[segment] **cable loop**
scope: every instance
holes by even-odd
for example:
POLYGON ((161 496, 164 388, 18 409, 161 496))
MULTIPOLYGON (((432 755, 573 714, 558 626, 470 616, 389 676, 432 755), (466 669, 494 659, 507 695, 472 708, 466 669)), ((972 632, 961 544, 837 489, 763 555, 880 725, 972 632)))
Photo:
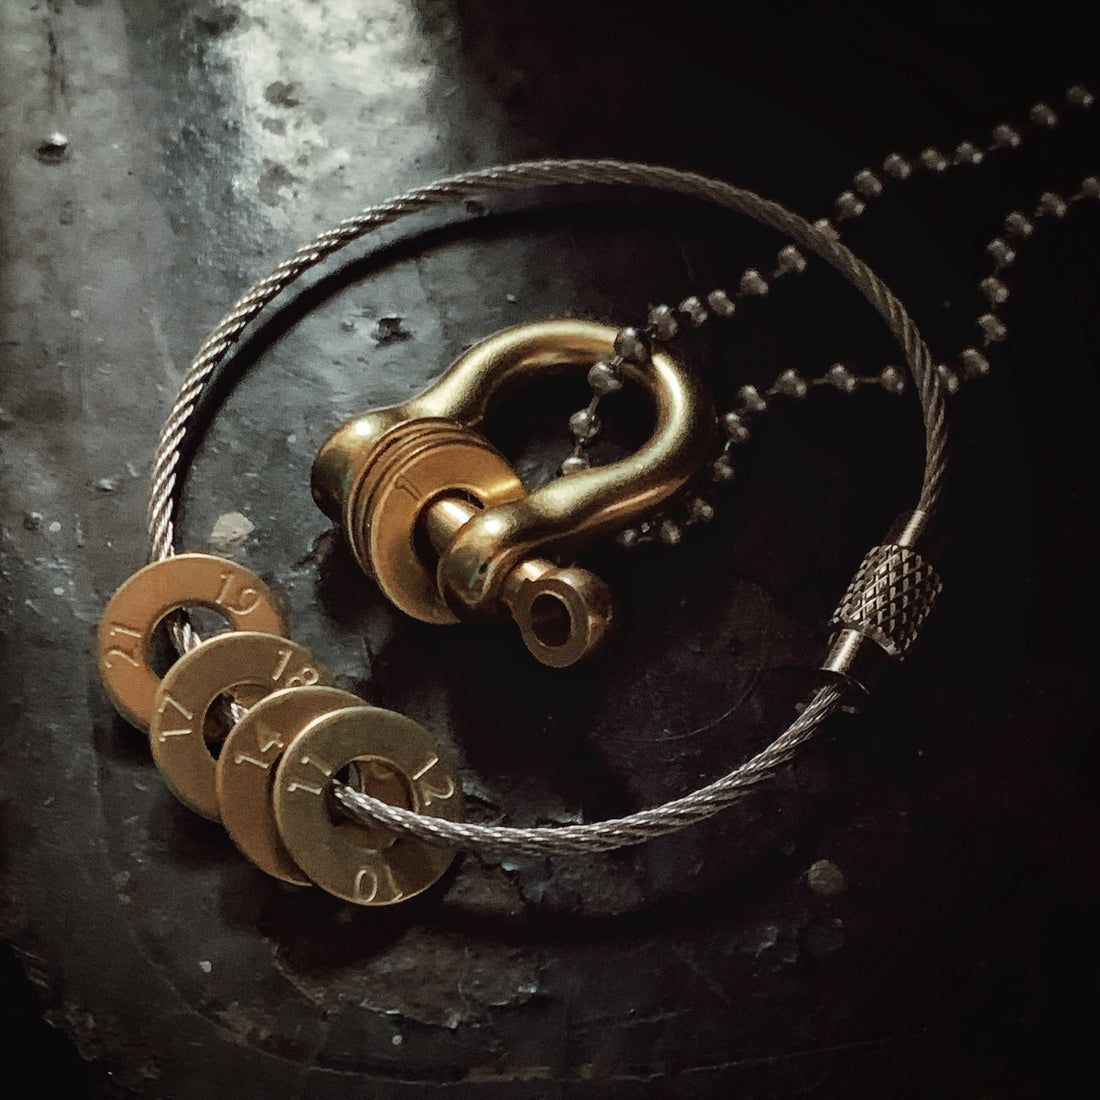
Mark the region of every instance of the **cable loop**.
MULTIPOLYGON (((152 474, 148 516, 152 561, 174 555, 174 518, 186 468, 182 448, 193 428, 193 415, 210 379, 247 327, 271 301, 308 270, 367 233, 427 209, 494 192, 578 184, 640 186, 700 199, 752 217, 820 256, 846 278, 878 312, 902 347, 920 399, 925 431, 925 469, 917 508, 930 515, 935 509, 945 482, 948 438, 944 394, 928 348, 908 313, 882 280, 838 240, 777 203, 727 183, 683 170, 614 160, 565 159, 524 162, 455 175, 367 208, 316 237, 248 289, 205 340, 189 367, 159 437, 152 474)), ((772 744, 730 774, 680 799, 615 820, 572 826, 524 829, 448 822, 402 810, 338 784, 335 796, 355 818, 436 843, 497 853, 550 854, 607 851, 671 833, 716 814, 771 778, 842 704, 849 689, 832 685, 821 688, 800 716, 772 744)), ((198 645, 198 637, 185 621, 173 631, 181 649, 198 645)))

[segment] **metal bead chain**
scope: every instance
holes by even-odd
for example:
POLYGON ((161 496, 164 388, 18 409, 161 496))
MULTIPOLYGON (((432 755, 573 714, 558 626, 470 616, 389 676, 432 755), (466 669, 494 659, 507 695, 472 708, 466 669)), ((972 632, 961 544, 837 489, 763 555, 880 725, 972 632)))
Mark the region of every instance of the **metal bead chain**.
MULTIPOLYGON (((776 401, 802 402, 814 388, 834 389, 846 395, 868 388, 880 390, 893 397, 903 396, 908 390, 908 378, 898 366, 889 365, 876 375, 859 374, 849 363, 836 362, 820 376, 808 380, 794 368, 782 371, 763 393, 755 385, 744 385, 738 391, 733 409, 720 415, 719 424, 724 436, 722 449, 708 471, 711 484, 720 485, 733 481, 736 475, 735 452, 751 442, 754 428, 763 416, 773 408, 776 401)), ((652 542, 675 545, 681 541, 685 528, 711 522, 717 513, 713 503, 700 493, 684 501, 675 512, 662 513, 639 525, 622 530, 616 538, 616 544, 625 549, 652 542)))
MULTIPOLYGON (((779 250, 774 267, 767 278, 754 268, 745 269, 733 294, 717 288, 703 299, 689 295, 674 308, 662 303, 650 308, 646 326, 621 329, 613 358, 596 363, 587 375, 592 394, 588 405, 572 415, 568 425, 574 441, 572 453, 561 464, 560 473, 565 476, 590 468, 586 449, 598 437, 601 425, 597 410, 602 398, 623 388, 622 363, 646 363, 654 344, 670 342, 685 328, 700 328, 712 317, 728 321, 746 300, 766 297, 777 278, 806 271, 807 259, 790 243, 779 250)), ((818 219, 813 227, 839 240, 839 226, 863 217, 869 203, 883 196, 887 181, 906 182, 917 169, 939 176, 952 167, 977 167, 999 149, 1018 149, 1031 134, 1055 129, 1059 116, 1046 102, 1033 104, 1023 124, 998 123, 985 143, 962 140, 948 157, 931 145, 913 159, 893 151, 882 160, 881 177, 868 167, 855 172, 850 188, 836 196, 833 219, 818 219)), ((968 347, 959 354, 955 364, 938 363, 937 373, 948 394, 955 395, 963 382, 989 374, 988 348, 1007 338, 1007 328, 996 311, 1010 296, 1003 274, 1015 262, 1017 245, 1032 234, 1035 226, 1021 211, 1014 211, 1005 218, 1006 239, 996 238, 986 247, 995 268, 979 285, 991 308, 976 320, 982 336, 981 347, 968 347)), ((793 369, 782 373, 765 393, 770 397, 803 398, 813 386, 827 385, 851 395, 870 383, 894 393, 905 392, 905 378, 899 367, 889 366, 872 379, 854 374, 845 364, 834 364, 825 375, 806 383, 793 369)), ((767 401, 750 385, 739 390, 736 408, 718 416, 727 438, 710 471, 713 484, 729 483, 736 476, 732 450, 750 441, 750 421, 767 410, 767 401)), ((620 533, 616 542, 626 548, 656 540, 673 546, 680 541, 684 527, 713 520, 714 504, 700 496, 693 498, 675 519, 665 514, 620 533)), ((1097 177, 1087 177, 1076 194, 1065 199, 1053 192, 1043 192, 1033 218, 1064 218, 1071 203, 1097 195, 1097 177)), ((1074 84, 1064 94, 1066 109, 1090 109, 1096 98, 1083 84, 1074 84)))
MULTIPOLYGON (((1053 191, 1043 191, 1030 216, 1019 210, 1012 211, 1004 220, 1004 235, 993 238, 987 245, 985 251, 991 262, 991 272, 980 281, 980 289, 989 306, 989 310, 979 316, 976 323, 981 336, 981 350, 970 348, 962 353, 964 371, 960 377, 966 381, 965 369, 986 362, 986 367, 977 373, 986 373, 989 369, 984 355, 993 345, 1005 342, 1009 331, 1001 313, 1010 297, 1009 277, 1022 246, 1031 239, 1043 221, 1054 222, 1064 219, 1074 205, 1085 200, 1100 200, 1100 176, 1088 176, 1082 180, 1076 192, 1064 197, 1053 191)), ((938 367, 941 378, 945 377, 944 368, 938 367)))
MULTIPOLYGON (((952 363, 938 363, 935 370, 948 396, 956 394, 964 383, 989 375, 991 368, 989 357, 994 346, 1006 341, 1009 330, 1000 310, 1010 299, 1009 275, 1018 258, 1020 248, 1033 237, 1043 223, 1063 220, 1075 205, 1085 200, 1100 201, 1100 176, 1085 176, 1076 192, 1065 197, 1051 191, 1043 191, 1030 217, 1018 209, 1004 216, 1004 235, 991 240, 985 250, 991 260, 992 272, 981 280, 979 287, 990 308, 974 322, 981 335, 980 347, 970 345, 959 352, 952 363)), ((752 384, 739 389, 734 408, 718 417, 725 434, 723 446, 710 471, 712 485, 720 485, 735 480, 734 452, 751 441, 753 423, 771 408, 771 398, 804 399, 814 387, 831 387, 849 396, 870 386, 900 397, 908 390, 905 373, 892 364, 873 376, 858 374, 849 363, 835 363, 821 376, 807 381, 794 369, 784 370, 762 395, 752 384)), ((655 541, 674 546, 681 541, 684 528, 714 519, 714 504, 702 496, 694 496, 675 515, 659 514, 650 520, 621 532, 615 542, 624 549, 655 541)))
POLYGON ((738 290, 731 295, 725 289, 716 289, 706 296, 705 303, 696 296, 688 296, 674 309, 665 304, 650 308, 647 324, 639 328, 629 327, 620 330, 616 339, 613 356, 594 365, 587 375, 592 394, 589 405, 570 416, 569 428, 574 440, 573 451, 560 466, 560 474, 567 475, 589 468, 589 462, 584 449, 598 437, 600 426, 597 409, 602 398, 621 389, 623 382, 622 369, 624 362, 639 365, 648 362, 655 343, 672 341, 683 328, 700 328, 713 316, 725 321, 737 315, 738 305, 749 299, 767 297, 772 282, 785 275, 803 273, 808 261, 792 243, 780 248, 775 267, 767 278, 754 268, 743 272, 738 290))

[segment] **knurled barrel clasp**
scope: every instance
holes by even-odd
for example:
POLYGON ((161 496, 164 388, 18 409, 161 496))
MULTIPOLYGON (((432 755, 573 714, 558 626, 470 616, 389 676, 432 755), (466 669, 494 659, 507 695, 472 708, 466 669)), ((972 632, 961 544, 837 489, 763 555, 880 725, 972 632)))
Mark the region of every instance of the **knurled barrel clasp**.
POLYGON ((823 670, 840 675, 868 693, 890 660, 903 660, 913 645, 942 588, 942 582, 933 568, 911 545, 923 527, 926 518, 923 513, 915 512, 902 518, 891 533, 893 539, 871 549, 866 555, 830 622, 832 633, 829 652, 822 666, 823 670))

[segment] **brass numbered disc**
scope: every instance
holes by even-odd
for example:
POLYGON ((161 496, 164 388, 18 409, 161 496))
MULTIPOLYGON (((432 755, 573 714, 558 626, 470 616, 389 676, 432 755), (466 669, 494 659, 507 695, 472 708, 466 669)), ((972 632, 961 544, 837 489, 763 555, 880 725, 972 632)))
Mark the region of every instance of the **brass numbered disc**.
POLYGON ((292 857, 313 882, 339 898, 361 905, 386 906, 417 895, 437 881, 451 863, 454 851, 398 835, 381 828, 365 830, 351 823, 338 823, 330 783, 349 764, 356 763, 361 789, 396 805, 449 820, 461 820, 465 803, 446 751, 418 724, 400 714, 368 706, 344 709, 310 723, 288 746, 277 769, 273 790, 274 811, 281 837, 292 857))
POLYGON ((476 500, 481 507, 493 507, 524 495, 523 484, 504 457, 478 434, 449 421, 427 420, 406 424, 388 433, 372 468, 372 476, 361 484, 355 500, 352 529, 360 533, 353 541, 361 563, 368 568, 386 597, 402 611, 422 621, 443 624, 458 622, 439 590, 434 559, 425 559, 417 545, 418 520, 432 501, 446 494, 476 500))
POLYGON ((268 696, 253 706, 231 730, 222 746, 216 765, 216 793, 222 822, 238 849, 263 871, 286 882, 302 885, 311 884, 287 851, 278 832, 272 807, 272 787, 276 767, 287 745, 309 723, 333 711, 363 705, 363 700, 354 694, 331 687, 313 686, 283 689, 268 696))
POLYGON ((169 613, 190 606, 206 606, 225 615, 235 629, 285 634, 286 626, 269 589, 253 572, 231 561, 206 554, 182 554, 148 565, 131 576, 117 591, 106 608, 98 634, 98 665, 107 693, 120 713, 137 728, 149 731, 159 678, 150 665, 149 644, 157 626, 169 613))
POLYGON ((210 638, 171 666, 157 690, 150 729, 150 741, 154 761, 179 799, 190 808, 213 821, 221 820, 216 793, 215 761, 203 732, 207 714, 218 698, 242 687, 242 697, 255 699, 285 688, 330 683, 330 678, 316 667, 310 654, 304 647, 283 637, 255 632, 230 632, 210 638))

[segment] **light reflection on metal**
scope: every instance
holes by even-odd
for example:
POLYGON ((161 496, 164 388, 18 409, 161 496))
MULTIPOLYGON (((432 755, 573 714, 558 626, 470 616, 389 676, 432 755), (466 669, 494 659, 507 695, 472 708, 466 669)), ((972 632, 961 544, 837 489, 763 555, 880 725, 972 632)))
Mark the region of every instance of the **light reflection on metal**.
POLYGON ((616 328, 573 320, 554 320, 507 329, 471 348, 428 390, 401 405, 374 410, 346 423, 324 444, 313 465, 313 494, 323 511, 342 526, 358 562, 397 607, 424 621, 441 623, 511 614, 518 621, 526 644, 541 662, 559 667, 570 664, 598 648, 611 620, 612 597, 600 577, 568 564, 586 545, 653 513, 692 478, 709 456, 714 432, 714 408, 699 379, 663 351, 643 365, 624 364, 624 374, 649 394, 656 422, 651 436, 635 453, 609 465, 581 472, 528 493, 505 459, 477 432, 501 390, 550 371, 590 366, 613 353, 616 328))

